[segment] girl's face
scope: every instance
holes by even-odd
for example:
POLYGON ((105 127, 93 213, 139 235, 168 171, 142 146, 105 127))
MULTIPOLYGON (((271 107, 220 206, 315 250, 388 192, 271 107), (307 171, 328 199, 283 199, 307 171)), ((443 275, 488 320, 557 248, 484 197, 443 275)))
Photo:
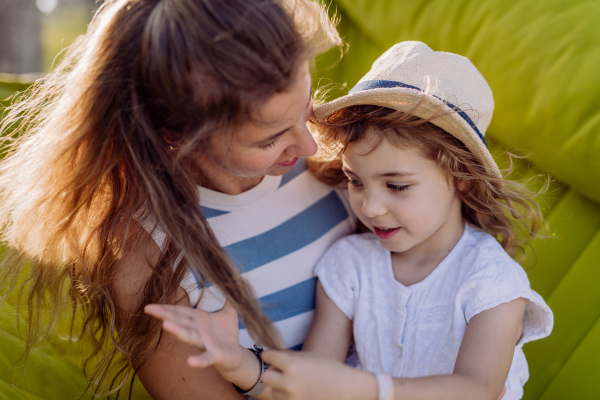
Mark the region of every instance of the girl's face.
POLYGON ((196 163, 202 172, 217 189, 230 194, 236 194, 257 184, 266 175, 283 175, 291 169, 298 158, 313 155, 317 149, 317 145, 306 125, 312 114, 312 85, 307 61, 300 69, 294 84, 288 91, 276 94, 259 108, 256 118, 259 122, 248 122, 238 128, 233 135, 215 135, 206 150, 197 158, 196 163))
POLYGON ((343 157, 343 169, 348 178, 351 207, 361 221, 375 233, 384 247, 393 252, 403 253, 413 251, 438 252, 445 242, 444 237, 462 231, 461 203, 455 188, 435 162, 422 156, 421 150, 414 148, 398 148, 385 139, 375 147, 378 133, 371 131, 363 140, 350 145, 343 157))

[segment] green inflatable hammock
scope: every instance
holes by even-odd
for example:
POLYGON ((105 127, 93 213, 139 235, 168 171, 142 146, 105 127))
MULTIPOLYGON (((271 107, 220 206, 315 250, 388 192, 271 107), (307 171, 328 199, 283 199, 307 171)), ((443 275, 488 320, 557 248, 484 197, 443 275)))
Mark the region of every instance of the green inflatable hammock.
MULTIPOLYGON (((333 92, 338 95, 347 92, 370 67, 371 63, 384 51, 396 42, 407 40, 423 41, 435 50, 457 53, 469 57, 492 86, 496 104, 495 114, 487 134, 490 149, 501 166, 506 165, 505 151, 528 156, 527 161, 520 161, 515 175, 525 178, 540 174, 548 174, 553 178, 550 191, 539 200, 550 226, 552 238, 535 241, 525 263, 533 288, 545 298, 555 315, 555 326, 551 337, 524 346, 531 375, 525 387, 525 400, 600 399, 600 290, 595 286, 600 280, 600 118, 600 2, 585 0, 337 0, 331 3, 330 9, 341 17, 339 28, 349 47, 344 57, 339 61, 339 53, 331 52, 319 59, 314 72, 315 86, 345 82, 347 86, 333 92)), ((0 399, 76 399, 87 385, 79 367, 86 346, 73 343, 57 334, 35 350, 26 367, 16 362, 22 351, 23 325, 17 332, 14 303, 0 305, 0 399)), ((0 99, 24 87, 15 83, 0 82, 0 99)), ((133 388, 133 399, 150 399, 138 381, 133 388)))

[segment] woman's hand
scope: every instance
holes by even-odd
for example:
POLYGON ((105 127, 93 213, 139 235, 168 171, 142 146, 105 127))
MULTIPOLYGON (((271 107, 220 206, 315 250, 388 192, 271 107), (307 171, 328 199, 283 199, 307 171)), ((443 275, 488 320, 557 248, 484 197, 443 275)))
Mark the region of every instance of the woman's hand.
POLYGON ((374 374, 352 368, 337 360, 326 358, 310 352, 298 352, 267 350, 262 353, 262 359, 272 367, 263 374, 263 382, 270 387, 272 396, 279 400, 321 400, 354 398, 364 400, 377 400, 377 384, 374 374))
POLYGON ((239 344, 239 335, 238 314, 228 301, 219 312, 210 313, 205 311, 182 306, 150 304, 145 307, 144 312, 163 321, 163 329, 172 334, 182 342, 201 348, 202 354, 188 357, 188 365, 192 367, 201 368, 212 366, 227 379, 228 375, 235 374, 237 370, 241 368, 244 360, 244 350, 239 344))

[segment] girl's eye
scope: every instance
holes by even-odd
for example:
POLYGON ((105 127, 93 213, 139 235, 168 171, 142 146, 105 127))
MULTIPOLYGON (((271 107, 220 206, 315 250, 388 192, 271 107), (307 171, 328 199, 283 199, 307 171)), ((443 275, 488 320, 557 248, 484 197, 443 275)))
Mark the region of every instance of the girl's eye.
POLYGON ((412 185, 400 185, 388 183, 387 186, 388 188, 394 192, 401 192, 406 190, 412 185))
POLYGON ((274 146, 281 136, 282 135, 275 137, 271 142, 263 146, 259 146, 260 149, 265 150, 274 146))
POLYGON ((351 178, 348 178, 348 181, 352 186, 357 187, 362 185, 363 184, 359 181, 351 178))

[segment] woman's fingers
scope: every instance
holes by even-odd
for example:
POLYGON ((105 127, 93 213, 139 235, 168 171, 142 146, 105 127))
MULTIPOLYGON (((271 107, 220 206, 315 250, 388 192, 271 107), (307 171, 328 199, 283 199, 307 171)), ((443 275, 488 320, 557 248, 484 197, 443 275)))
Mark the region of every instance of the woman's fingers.
POLYGON ((212 365, 216 368, 226 370, 238 366, 242 359, 239 343, 239 331, 237 313, 230 303, 226 302, 220 311, 213 313, 187 307, 166 305, 149 305, 145 307, 145 312, 163 321, 163 329, 172 334, 181 341, 200 348, 202 354, 188 358, 188 365, 195 367, 204 367, 212 365))
POLYGON ((164 315, 164 309, 162 305, 156 304, 149 304, 144 307, 144 311, 145 313, 155 317, 160 318, 164 315))
POLYGON ((168 305, 150 304, 145 306, 144 311, 148 314, 160 319, 192 319, 192 320, 196 318, 198 313, 203 311, 183 306, 168 305))
POLYGON ((208 352, 204 352, 204 353, 197 355, 189 357, 187 361, 189 366, 198 368, 202 368, 214 365, 218 361, 216 357, 212 353, 208 352))
POLYGON ((164 321, 172 321, 180 325, 189 329, 193 329, 198 326, 202 326, 207 323, 204 320, 208 319, 206 311, 204 311, 182 306, 160 305, 152 304, 146 306, 144 310, 146 313, 164 321))
MULTIPOLYGON (((163 321, 173 321, 178 323, 182 325, 187 325, 192 320, 191 316, 185 314, 179 309, 163 305, 152 304, 147 306, 143 309, 146 313, 154 317, 163 321)), ((186 308, 185 306, 180 308, 186 308)))
POLYGON ((153 304, 145 307, 145 312, 163 321, 163 329, 172 334, 180 340, 201 348, 205 348, 205 341, 203 337, 202 327, 207 322, 202 323, 204 311, 192 309, 187 307, 178 306, 160 305, 153 304))
POLYGON ((190 327, 180 324, 178 322, 170 320, 165 320, 163 323, 163 329, 168 332, 174 335, 178 339, 186 343, 194 345, 202 349, 206 347, 202 336, 198 334, 198 331, 190 327))

